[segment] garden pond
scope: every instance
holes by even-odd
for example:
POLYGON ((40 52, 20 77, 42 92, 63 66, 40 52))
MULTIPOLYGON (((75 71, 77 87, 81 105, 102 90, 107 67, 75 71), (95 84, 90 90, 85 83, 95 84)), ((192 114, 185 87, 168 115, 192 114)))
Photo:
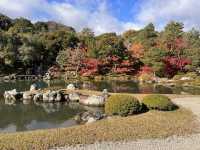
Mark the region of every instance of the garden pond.
MULTIPOLYGON (((63 127, 67 127, 77 125, 77 123, 73 118, 79 113, 90 110, 95 111, 102 111, 102 108, 93 108, 82 106, 78 104, 58 103, 50 103, 32 104, 34 103, 28 104, 18 103, 14 105, 6 105, 4 101, 3 95, 4 91, 9 90, 16 89, 19 91, 24 91, 29 90, 30 86, 33 82, 31 81, 13 81, 5 82, 1 81, 0 84, 0 133, 10 132, 25 131, 40 129, 54 128, 63 127)), ((134 93, 145 93, 145 94, 149 93, 170 94, 200 94, 200 88, 196 87, 188 87, 178 86, 169 87, 161 85, 153 84, 141 84, 131 81, 85 81, 74 81, 74 83, 77 88, 101 91, 104 89, 108 89, 109 92, 134 93)), ((58 89, 65 88, 69 83, 65 82, 61 80, 55 80, 51 81, 37 81, 36 84, 41 88, 45 88, 50 87, 48 88, 58 89)))

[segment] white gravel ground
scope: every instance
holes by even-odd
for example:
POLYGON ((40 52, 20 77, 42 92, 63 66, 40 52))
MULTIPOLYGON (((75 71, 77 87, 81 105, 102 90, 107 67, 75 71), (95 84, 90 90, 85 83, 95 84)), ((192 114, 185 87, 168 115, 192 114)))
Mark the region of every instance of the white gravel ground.
MULTIPOLYGON (((75 147, 70 147, 56 148, 51 150, 200 150, 200 134, 194 134, 196 135, 192 135, 185 137, 177 137, 175 136, 164 139, 155 139, 141 140, 126 142, 109 142, 97 143, 89 145, 79 145, 75 147)), ((200 97, 191 98, 181 98, 173 99, 173 101, 179 105, 180 105, 191 110, 197 117, 200 121, 200 97)))

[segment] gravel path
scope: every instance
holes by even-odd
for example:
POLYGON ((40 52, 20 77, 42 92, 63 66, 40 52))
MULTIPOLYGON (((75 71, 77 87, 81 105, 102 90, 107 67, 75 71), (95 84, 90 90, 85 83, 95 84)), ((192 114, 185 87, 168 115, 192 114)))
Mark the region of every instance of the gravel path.
MULTIPOLYGON (((79 145, 75 147, 68 147, 53 149, 56 150, 200 150, 200 134, 194 134, 196 135, 192 135, 185 137, 177 137, 175 136, 164 139, 158 139, 140 140, 128 142, 109 142, 97 143, 89 145, 83 146, 84 145, 79 145)), ((191 110, 197 117, 200 121, 200 97, 194 97, 190 98, 177 98, 172 100, 179 105, 180 105, 191 110)))

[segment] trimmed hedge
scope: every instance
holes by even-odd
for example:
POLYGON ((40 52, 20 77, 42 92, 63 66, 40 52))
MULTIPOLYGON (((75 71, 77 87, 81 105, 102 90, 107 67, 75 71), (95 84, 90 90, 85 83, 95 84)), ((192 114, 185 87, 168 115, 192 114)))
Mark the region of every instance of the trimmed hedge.
POLYGON ((170 111, 174 110, 178 108, 178 106, 173 103, 167 96, 161 95, 149 95, 145 97, 144 96, 142 103, 149 109, 154 109, 164 111, 170 111))
POLYGON ((108 115, 116 115, 125 116, 139 113, 139 111, 140 113, 142 108, 140 102, 135 97, 127 95, 113 95, 109 97, 105 104, 105 113, 108 115))

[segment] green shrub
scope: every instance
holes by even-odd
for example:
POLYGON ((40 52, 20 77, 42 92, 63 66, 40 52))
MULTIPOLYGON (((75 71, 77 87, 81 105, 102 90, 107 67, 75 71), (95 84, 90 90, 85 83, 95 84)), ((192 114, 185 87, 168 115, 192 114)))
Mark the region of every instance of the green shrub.
POLYGON ((141 111, 141 107, 140 103, 135 97, 127 95, 113 95, 109 97, 105 104, 105 113, 108 115, 118 115, 125 116, 139 113, 141 111))
POLYGON ((165 111, 169 111, 173 110, 177 108, 177 104, 176 106, 167 96, 161 95, 149 95, 145 97, 144 96, 142 103, 149 109, 153 109, 165 111))

